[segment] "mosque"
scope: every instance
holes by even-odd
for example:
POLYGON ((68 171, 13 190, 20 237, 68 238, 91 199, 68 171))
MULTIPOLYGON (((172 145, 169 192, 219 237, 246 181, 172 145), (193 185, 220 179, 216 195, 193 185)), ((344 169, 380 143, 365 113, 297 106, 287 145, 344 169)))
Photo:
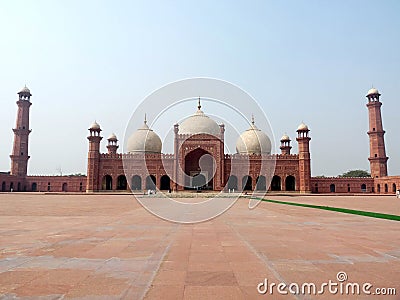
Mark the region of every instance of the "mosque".
POLYGON ((296 141, 298 145, 298 153, 291 153, 291 139, 287 134, 283 135, 280 141, 280 153, 271 153, 271 142, 268 136, 258 128, 253 117, 249 128, 238 137, 234 154, 224 152, 225 125, 216 122, 203 111, 200 101, 194 114, 178 124, 174 124, 174 150, 172 154, 162 153, 162 143, 160 137, 148 126, 146 118, 143 125, 129 137, 126 153, 118 153, 118 139, 114 133, 107 138, 107 153, 101 153, 102 130, 99 124, 95 122, 90 126, 88 138, 89 146, 86 176, 27 176, 29 136, 29 111, 31 104, 31 91, 25 86, 18 94, 17 104, 18 108, 11 159, 11 171, 0 173, 1 191, 58 192, 99 192, 131 190, 135 192, 150 190, 180 191, 187 190, 232 191, 276 191, 306 193, 395 193, 400 184, 400 176, 388 176, 384 136, 385 132, 382 125, 380 94, 376 88, 370 89, 366 95, 369 118, 370 169, 371 177, 365 178, 311 177, 310 131, 307 125, 303 123, 299 125, 296 131, 296 141))

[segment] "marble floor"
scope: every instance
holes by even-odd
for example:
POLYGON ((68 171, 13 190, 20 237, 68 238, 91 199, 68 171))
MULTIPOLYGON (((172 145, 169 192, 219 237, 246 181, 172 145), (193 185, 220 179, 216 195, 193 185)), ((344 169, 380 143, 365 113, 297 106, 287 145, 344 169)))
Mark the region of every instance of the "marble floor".
MULTIPOLYGON (((241 198, 224 214, 209 221, 195 224, 181 224, 165 221, 149 213, 130 195, 66 195, 7 193, 0 195, 0 299, 289 299, 372 299, 368 294, 350 295, 339 291, 335 294, 326 287, 319 295, 320 287, 330 281, 343 286, 347 283, 370 284, 369 293, 376 293, 378 288, 396 288, 397 296, 374 296, 378 299, 400 299, 400 222, 287 205, 263 202, 252 210, 248 210, 248 199, 241 198), (292 294, 288 289, 311 282, 317 287, 317 293, 292 294), (258 290, 264 288, 267 281, 268 290, 262 295, 258 290), (281 283, 285 287, 279 292, 276 287, 281 283)), ((287 196, 268 194, 269 199, 342 207, 400 215, 400 199, 389 196, 287 196)))

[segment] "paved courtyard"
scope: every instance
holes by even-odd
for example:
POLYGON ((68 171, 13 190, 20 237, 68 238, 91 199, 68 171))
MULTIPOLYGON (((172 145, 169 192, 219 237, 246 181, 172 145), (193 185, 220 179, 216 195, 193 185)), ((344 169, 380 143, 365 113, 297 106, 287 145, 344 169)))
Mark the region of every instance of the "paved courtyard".
MULTIPOLYGON (((226 213, 210 221, 189 225, 177 224, 162 220, 149 213, 130 195, 53 195, 12 193, 0 195, 0 299, 365 299, 372 299, 364 294, 356 295, 332 294, 326 287, 322 295, 282 295, 273 287, 273 293, 259 294, 256 287, 262 282, 292 284, 314 283, 319 291, 320 286, 331 281, 341 286, 336 274, 344 271, 348 278, 341 283, 373 284, 369 290, 372 294, 379 288, 396 288, 397 296, 374 296, 378 299, 400 299, 400 222, 288 205, 264 202, 251 211, 247 208, 248 200, 242 198, 226 213)), ((342 207, 400 215, 400 200, 392 196, 290 196, 268 195, 269 199, 342 207)))

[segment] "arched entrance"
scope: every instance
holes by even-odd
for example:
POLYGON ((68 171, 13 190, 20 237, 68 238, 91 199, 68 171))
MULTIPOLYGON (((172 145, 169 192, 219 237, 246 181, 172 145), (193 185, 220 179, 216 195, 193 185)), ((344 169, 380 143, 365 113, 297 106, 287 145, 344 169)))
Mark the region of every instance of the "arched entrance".
POLYGON ((242 179, 242 189, 243 191, 252 190, 252 179, 249 175, 245 175, 242 179))
POLYGON ((62 187, 62 191, 65 192, 67 192, 67 183, 63 183, 62 187))
POLYGON ((256 190, 261 191, 265 191, 266 189, 266 180, 265 176, 261 175, 257 177, 256 182, 256 190))
POLYGON ((233 190, 233 189, 236 190, 238 189, 238 180, 236 176, 234 175, 230 175, 232 176, 229 176, 227 185, 228 189, 233 190))
POLYGON ((392 192, 395 193, 396 193, 396 185, 394 182, 392 185, 392 192))
POLYGON ((285 184, 285 190, 288 191, 295 191, 295 177, 291 175, 290 175, 286 177, 285 184))
POLYGON ((162 177, 161 175, 160 184, 160 190, 170 190, 170 177, 167 175, 163 175, 162 177))
POLYGON ((335 184, 331 184, 330 187, 330 192, 334 193, 336 190, 335 184))
POLYGON ((5 192, 6 190, 6 183, 4 180, 2 183, 2 192, 5 192))
POLYGON ((366 184, 362 184, 361 186, 361 190, 362 192, 366 192, 367 191, 366 184))
POLYGON ((185 182, 185 189, 192 189, 200 187, 204 189, 213 189, 213 180, 215 169, 214 159, 210 153, 201 148, 197 148, 186 155, 185 160, 185 173, 187 176, 185 182))
POLYGON ((127 188, 127 183, 126 176, 124 175, 119 175, 117 178, 117 190, 126 190, 127 188))
POLYGON ((274 175, 272 179, 271 186, 271 190, 274 191, 281 191, 281 177, 276 175, 274 175))
POLYGON ((142 188, 142 181, 140 176, 138 175, 134 175, 131 180, 131 190, 141 190, 142 188))
POLYGON ((155 190, 156 188, 156 177, 154 175, 150 175, 146 177, 146 189, 149 190, 155 190))
POLYGON ((105 175, 102 180, 102 190, 112 190, 112 177, 109 175, 105 175))

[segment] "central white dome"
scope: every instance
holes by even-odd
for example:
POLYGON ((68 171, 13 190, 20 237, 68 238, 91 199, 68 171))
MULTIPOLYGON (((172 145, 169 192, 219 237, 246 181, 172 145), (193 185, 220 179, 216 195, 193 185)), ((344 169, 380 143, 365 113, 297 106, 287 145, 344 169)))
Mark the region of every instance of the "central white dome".
POLYGON ((136 131, 129 137, 127 145, 127 152, 130 153, 146 152, 147 153, 161 153, 162 143, 160 137, 152 130, 148 126, 146 120, 142 127, 136 131))
POLYGON ((218 124, 212 119, 206 115, 204 113, 201 109, 200 102, 198 108, 195 114, 189 117, 182 122, 179 126, 179 134, 188 134, 192 135, 199 134, 209 134, 215 136, 219 136, 220 132, 220 128, 218 124))

